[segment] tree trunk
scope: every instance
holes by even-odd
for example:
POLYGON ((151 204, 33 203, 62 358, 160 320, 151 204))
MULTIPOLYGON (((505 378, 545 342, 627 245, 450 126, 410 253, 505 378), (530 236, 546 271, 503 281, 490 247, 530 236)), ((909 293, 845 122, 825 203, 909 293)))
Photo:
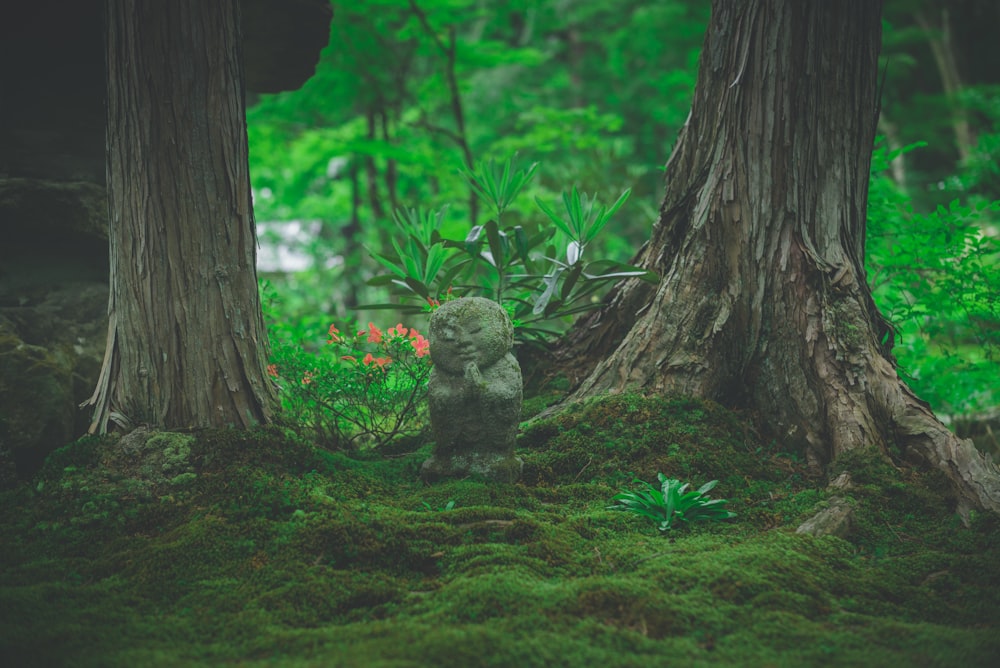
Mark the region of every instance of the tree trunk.
POLYGON ((958 99, 964 87, 959 71, 953 39, 950 9, 946 6, 937 10, 940 19, 940 23, 933 22, 925 11, 917 11, 915 15, 916 21, 925 34, 931 49, 941 80, 943 90, 951 110, 953 131, 955 136, 955 143, 961 164, 967 162, 971 156, 975 142, 966 111, 962 107, 962 102, 958 99))
POLYGON ((238 0, 175 0, 171 1, 107 0, 108 164, 111 272, 110 321, 105 359, 97 388, 88 403, 95 407, 91 432, 107 430, 109 419, 125 429, 142 423, 159 429, 231 425, 241 427, 269 420, 275 390, 264 375, 268 351, 256 279, 256 241, 249 182, 238 0))
POLYGON ((891 355, 892 331, 873 303, 864 272, 866 204, 871 151, 878 117, 877 87, 881 2, 846 0, 802 3, 797 0, 717 1, 703 48, 693 108, 667 165, 665 198, 650 240, 633 262, 660 274, 660 285, 650 288, 634 279, 617 285, 600 310, 578 323, 561 352, 561 359, 581 376, 587 374, 570 400, 629 389, 691 394, 750 409, 764 431, 790 448, 799 448, 819 467, 849 449, 894 443, 907 454, 944 471, 954 483, 963 506, 1000 510, 1000 480, 971 446, 952 435, 899 379, 891 355))

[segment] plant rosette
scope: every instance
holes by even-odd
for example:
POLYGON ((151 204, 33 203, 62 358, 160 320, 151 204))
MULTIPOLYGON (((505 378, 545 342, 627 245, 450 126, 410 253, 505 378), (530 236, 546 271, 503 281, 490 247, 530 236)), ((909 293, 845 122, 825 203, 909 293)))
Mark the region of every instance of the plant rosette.
POLYGON ((656 523, 660 531, 669 531, 675 520, 684 522, 701 521, 717 521, 735 517, 737 514, 722 507, 729 502, 725 499, 710 500, 707 493, 717 485, 718 481, 713 480, 692 491, 687 491, 690 483, 683 483, 659 473, 660 488, 639 479, 633 481, 644 486, 643 490, 621 492, 612 498, 616 503, 607 509, 626 511, 648 519, 656 523))

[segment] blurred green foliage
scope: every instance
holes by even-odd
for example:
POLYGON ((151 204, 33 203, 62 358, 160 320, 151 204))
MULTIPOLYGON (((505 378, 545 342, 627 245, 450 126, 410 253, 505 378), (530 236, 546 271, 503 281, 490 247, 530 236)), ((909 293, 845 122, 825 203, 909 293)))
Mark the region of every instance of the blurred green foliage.
MULTIPOLYGON (((316 341, 331 320, 396 321, 356 307, 393 299, 384 282, 369 283, 386 269, 369 251, 393 256, 393 241, 406 251, 394 212, 441 212, 433 222, 442 238, 459 239, 497 217, 478 198, 466 175, 477 163, 514 157, 518 165, 540 164, 518 199, 502 211, 503 229, 540 230, 552 220, 530 202, 556 203, 572 187, 608 204, 629 188, 632 195, 588 249, 588 256, 626 264, 646 239, 661 203, 663 166, 688 112, 711 3, 692 0, 577 0, 573 2, 450 0, 361 0, 335 3, 331 37, 312 78, 298 91, 258 97, 247 113, 257 221, 309 221, 318 230, 298 249, 312 259, 309 270, 265 275, 282 297, 274 325, 282 336, 316 341)), ((885 7, 882 57, 885 70, 879 131, 883 137, 873 164, 867 265, 876 301, 898 329, 895 354, 916 391, 946 416, 988 409, 1000 403, 997 339, 1000 326, 996 303, 1000 136, 1000 70, 981 34, 996 12, 984 3, 955 6, 936 0, 887 0, 885 7), (901 150, 923 141, 919 150, 901 150)))
MULTIPOLYGON (((330 44, 323 53, 315 75, 298 91, 262 97, 247 111, 256 214, 258 221, 319 220, 318 236, 302 250, 314 259, 313 269, 289 277, 268 276, 280 293, 296 292, 285 300, 291 320, 321 312, 341 321, 360 304, 386 301, 386 290, 366 283, 383 269, 365 249, 392 250, 393 212, 400 209, 442 210, 441 236, 464 238, 472 226, 488 222, 463 172, 479 161, 517 156, 517 163, 543 165, 513 207, 503 212, 505 225, 539 226, 546 219, 532 204, 535 197, 554 203, 572 184, 608 203, 631 187, 630 200, 613 220, 592 256, 625 263, 647 238, 660 203, 662 166, 687 113, 695 82, 697 57, 708 16, 708 3, 668 2, 650 6, 641 2, 548 3, 518 0, 496 7, 469 0, 370 0, 336 4, 330 44)), ((356 314, 362 322, 378 316, 364 312, 356 314)))
POLYGON ((900 371, 918 395, 931 403, 942 415, 951 416, 987 410, 1000 402, 1000 271, 1000 241, 993 223, 1000 212, 1000 200, 963 204, 958 198, 929 212, 916 212, 911 198, 887 174, 891 160, 919 145, 891 152, 883 143, 874 153, 870 188, 867 267, 876 302, 897 330, 894 352, 900 363, 900 371))

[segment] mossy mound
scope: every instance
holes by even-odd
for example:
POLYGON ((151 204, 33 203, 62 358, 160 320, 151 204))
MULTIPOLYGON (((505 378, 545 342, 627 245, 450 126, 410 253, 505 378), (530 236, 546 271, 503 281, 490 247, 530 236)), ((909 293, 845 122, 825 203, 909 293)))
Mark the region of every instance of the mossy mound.
POLYGON ((528 480, 513 485, 457 480, 428 487, 419 482, 418 469, 430 448, 383 459, 325 453, 273 429, 204 432, 162 440, 162 450, 142 458, 113 439, 85 439, 55 453, 33 484, 4 493, 0 499, 0 662, 13 666, 564 666, 733 665, 992 666, 1000 652, 1000 524, 993 516, 975 517, 970 528, 959 523, 935 476, 888 467, 872 455, 858 452, 840 464, 857 472, 849 495, 858 519, 853 540, 795 534, 793 529, 827 497, 792 457, 760 447, 738 418, 716 406, 687 400, 624 396, 610 398, 530 427, 521 440, 528 480), (719 478, 714 496, 729 498, 739 517, 723 523, 679 527, 663 535, 649 522, 607 509, 610 497, 637 477, 653 481, 658 471, 697 483, 719 478))
POLYGON ((529 451, 525 467, 531 469, 531 482, 538 484, 562 484, 600 479, 627 482, 634 476, 653 480, 658 472, 685 479, 705 477, 722 480, 735 475, 775 480, 776 472, 766 465, 768 459, 744 424, 732 413, 715 404, 695 399, 625 394, 612 396, 570 408, 555 417, 532 424, 521 437, 518 446, 529 451))
POLYGON ((734 509, 764 528, 793 521, 812 506, 801 504, 800 492, 816 500, 816 476, 793 455, 762 446, 740 416, 714 403, 691 398, 621 394, 572 407, 555 417, 531 423, 519 440, 526 484, 553 489, 553 499, 567 498, 567 494, 604 499, 637 479, 655 483, 658 473, 693 483, 694 488, 710 480, 720 480, 717 492, 734 499, 734 509))

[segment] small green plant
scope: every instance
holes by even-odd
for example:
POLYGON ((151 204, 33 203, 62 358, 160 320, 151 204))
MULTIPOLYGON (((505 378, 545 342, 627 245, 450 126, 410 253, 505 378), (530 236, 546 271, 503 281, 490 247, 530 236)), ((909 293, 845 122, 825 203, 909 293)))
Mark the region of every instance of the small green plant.
POLYGON ((528 253, 528 239, 522 227, 518 225, 506 232, 501 223, 504 212, 511 206, 522 189, 531 181, 538 166, 537 161, 525 170, 512 170, 512 163, 509 159, 499 166, 491 160, 477 163, 472 170, 465 170, 464 174, 477 195, 492 208, 495 218, 484 225, 474 225, 464 241, 465 250, 473 260, 485 260, 496 274, 495 298, 498 303, 504 304, 504 291, 508 286, 508 276, 515 260, 520 257, 523 262, 528 253), (488 250, 480 251, 481 240, 485 234, 488 250))
POLYGON ((513 203, 523 188, 531 181, 538 166, 537 162, 531 164, 527 169, 512 171, 512 161, 508 159, 502 164, 498 165, 492 160, 476 163, 472 170, 464 169, 463 174, 468 180, 478 196, 491 206, 499 219, 502 215, 513 203))
POLYGON ((683 483, 659 473, 660 488, 639 479, 633 481, 645 486, 644 490, 622 492, 612 497, 616 503, 607 509, 628 511, 656 522, 660 531, 668 531, 675 519, 683 522, 704 521, 716 521, 736 517, 735 513, 722 507, 729 502, 725 499, 710 500, 706 494, 717 485, 718 480, 713 480, 705 484, 697 490, 688 492, 689 483, 683 483))
POLYGON ((536 173, 537 163, 516 171, 509 159, 502 163, 485 162, 463 172, 475 193, 488 205, 492 218, 483 224, 473 224, 464 238, 445 238, 440 234, 441 213, 407 210, 398 211, 394 219, 402 240, 393 240, 393 252, 372 252, 373 257, 390 272, 371 279, 368 284, 388 286, 404 299, 417 297, 418 304, 379 303, 358 307, 372 309, 397 309, 403 312, 418 312, 429 304, 433 305, 448 291, 455 289, 455 296, 483 295, 499 302, 511 315, 518 340, 543 340, 559 334, 559 328, 549 324, 597 307, 597 291, 622 278, 633 277, 652 282, 659 280, 653 272, 612 261, 585 259, 585 250, 629 197, 628 189, 608 208, 574 188, 563 196, 564 216, 535 199, 544 216, 541 221, 526 219, 523 225, 504 226, 505 214, 536 173))
POLYGON ((267 370, 279 387, 285 413, 294 429, 308 432, 320 442, 338 447, 381 446, 398 436, 414 432, 421 400, 425 395, 431 368, 428 340, 415 329, 400 324, 383 331, 370 322, 367 328, 345 335, 334 325, 329 326, 326 346, 316 352, 280 341, 274 347, 273 362, 267 370))
POLYGON ((437 508, 434 507, 428 502, 425 501, 421 503, 425 510, 433 512, 444 512, 449 511, 454 509, 456 505, 456 501, 450 499, 446 504, 437 508))

